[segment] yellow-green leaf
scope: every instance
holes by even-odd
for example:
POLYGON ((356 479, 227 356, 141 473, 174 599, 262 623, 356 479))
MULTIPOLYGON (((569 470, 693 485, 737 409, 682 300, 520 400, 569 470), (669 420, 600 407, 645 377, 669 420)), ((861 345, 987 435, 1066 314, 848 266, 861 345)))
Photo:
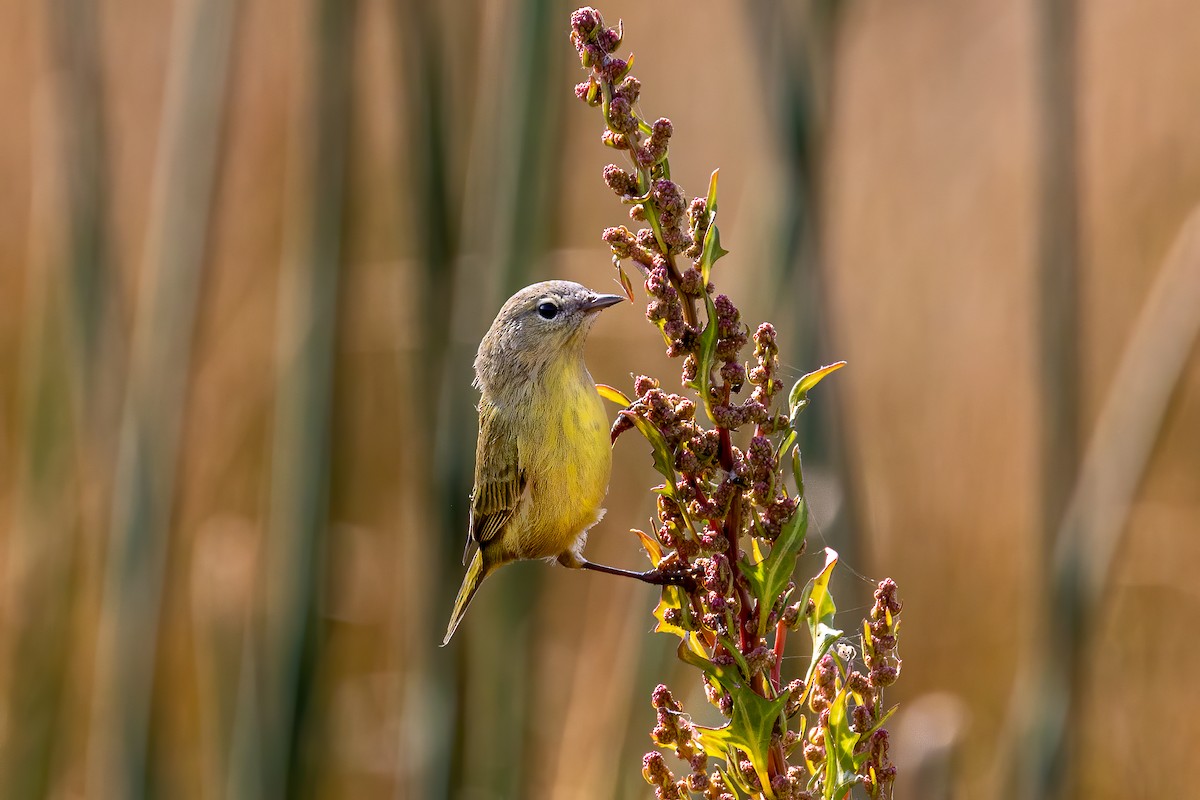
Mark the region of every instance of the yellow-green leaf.
POLYGON ((631 529, 638 537, 649 558, 651 565, 656 567, 662 558, 662 548, 660 542, 654 537, 638 529, 631 529))
POLYGON ((805 684, 810 681, 816 665, 833 644, 841 637, 843 632, 833 627, 836 606, 829 590, 829 582, 834 568, 838 560, 838 553, 830 548, 825 548, 826 562, 821 572, 807 583, 800 597, 801 608, 805 610, 813 644, 812 657, 805 679, 805 684), (814 609, 809 614, 807 610, 810 600, 814 609))
POLYGON ((792 449, 792 465, 793 475, 796 485, 798 497, 803 498, 805 494, 802 470, 801 455, 799 447, 792 449))
POLYGON ((714 170, 710 177, 709 189, 706 199, 706 206, 707 226, 702 246, 702 253, 699 266, 701 272, 704 285, 708 284, 712 266, 716 261, 727 253, 720 245, 719 232, 715 224, 717 213, 717 199, 719 175, 719 170, 714 170))
POLYGON ((760 637, 764 634, 769 611, 790 580, 794 570, 797 556, 804 544, 807 530, 808 514, 807 504, 801 499, 793 515, 783 527, 769 554, 762 559, 756 536, 752 541, 755 556, 759 559, 757 563, 742 562, 742 572, 750 584, 752 592, 758 601, 760 610, 758 633, 760 637))
POLYGON ((789 402, 790 416, 794 428, 798 414, 808 405, 808 392, 826 377, 846 365, 846 361, 839 361, 802 376, 793 386, 789 394, 789 402))
POLYGON ((721 258, 729 252, 721 246, 718 226, 713 222, 709 226, 705 234, 701 258, 701 273, 706 287, 712 266, 721 258))
POLYGON ((706 198, 706 210, 710 217, 716 213, 717 209, 717 195, 719 176, 719 169, 715 169, 710 176, 710 182, 706 198))
POLYGON ((705 409, 710 421, 715 422, 712 417, 710 384, 713 364, 717 342, 717 318, 714 302, 710 294, 704 293, 707 323, 699 338, 697 353, 697 369, 696 378, 691 385, 698 393, 704 404, 705 409))
POLYGON ((630 399, 622 392, 614 387, 601 383, 597 383, 596 388, 601 397, 623 407, 628 407, 631 403, 630 399))
POLYGON ((679 587, 671 586, 664 586, 661 598, 653 613, 654 617, 658 620, 653 632, 662 632, 678 636, 686 640, 690 635, 685 629, 665 620, 665 612, 669 609, 678 609, 681 614, 689 614, 691 609, 684 607, 686 601, 679 587))

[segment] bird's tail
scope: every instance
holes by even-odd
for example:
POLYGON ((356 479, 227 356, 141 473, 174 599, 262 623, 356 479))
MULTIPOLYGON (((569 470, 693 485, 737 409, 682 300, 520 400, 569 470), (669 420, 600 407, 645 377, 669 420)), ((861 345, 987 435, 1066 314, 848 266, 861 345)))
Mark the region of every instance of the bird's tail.
POLYGON ((485 563, 484 552, 481 548, 476 550, 460 588, 456 598, 451 616, 442 645, 448 644, 465 613, 468 606, 482 582, 492 571, 493 565, 485 563))

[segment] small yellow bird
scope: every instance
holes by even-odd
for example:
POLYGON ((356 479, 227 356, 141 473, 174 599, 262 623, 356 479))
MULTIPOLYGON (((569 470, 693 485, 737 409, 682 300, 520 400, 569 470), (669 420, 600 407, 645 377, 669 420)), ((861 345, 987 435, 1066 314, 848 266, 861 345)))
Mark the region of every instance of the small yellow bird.
POLYGON ((601 519, 611 471, 611 450, 607 415, 583 357, 584 341, 599 311, 622 301, 622 296, 598 294, 572 281, 546 281, 523 288, 505 303, 480 345, 475 362, 475 385, 481 393, 474 487, 471 497, 470 525, 464 563, 472 545, 478 545, 456 599, 443 644, 448 644, 481 582, 503 564, 520 559, 554 558, 563 566, 627 574, 587 562, 581 555, 588 529, 601 519))

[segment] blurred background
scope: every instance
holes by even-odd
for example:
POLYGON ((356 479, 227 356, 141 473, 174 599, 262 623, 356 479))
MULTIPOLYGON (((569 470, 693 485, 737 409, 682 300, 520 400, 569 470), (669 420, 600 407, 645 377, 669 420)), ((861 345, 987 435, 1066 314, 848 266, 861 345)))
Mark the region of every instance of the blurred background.
MULTIPOLYGON (((7 0, 0 4, 0 720, 0 795, 6 798, 648 798, 639 768, 653 722, 649 690, 666 680, 702 722, 713 722, 671 640, 650 634, 654 589, 535 563, 510 566, 487 583, 449 648, 437 648, 459 580, 475 437, 471 358, 502 300, 531 281, 560 276, 615 290, 602 228, 627 221, 601 180, 600 114, 572 99, 581 72, 568 39, 571 4, 547 0, 303 0, 7 0)), ((901 798, 1184 797, 1191 791, 1200 702, 1189 677, 1200 647, 1190 629, 1200 609, 1200 217, 1200 5, 1179 1, 986 0, 615 1, 599 7, 611 25, 622 17, 646 116, 673 118, 672 176, 695 195, 720 166, 723 259, 713 276, 751 324, 774 322, 790 377, 841 358, 850 364, 817 390, 802 443, 815 520, 800 576, 817 571, 825 544, 843 553, 837 599, 851 629, 869 606, 872 580, 893 576, 905 602, 893 737, 901 798)), ((631 528, 649 525, 655 479, 646 447, 631 435, 618 442, 607 517, 588 543, 592 559, 634 569, 644 562, 631 528)), ((589 340, 595 379, 630 390, 630 374, 678 375, 637 306, 606 312, 589 340)))

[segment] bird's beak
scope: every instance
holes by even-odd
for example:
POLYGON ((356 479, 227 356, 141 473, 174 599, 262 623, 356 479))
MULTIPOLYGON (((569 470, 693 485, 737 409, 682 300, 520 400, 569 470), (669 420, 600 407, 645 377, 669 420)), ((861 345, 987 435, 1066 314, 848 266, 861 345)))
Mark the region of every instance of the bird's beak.
POLYGON ((581 309, 586 312, 598 311, 623 301, 625 298, 619 295, 606 295, 595 295, 586 301, 581 305, 581 309))

